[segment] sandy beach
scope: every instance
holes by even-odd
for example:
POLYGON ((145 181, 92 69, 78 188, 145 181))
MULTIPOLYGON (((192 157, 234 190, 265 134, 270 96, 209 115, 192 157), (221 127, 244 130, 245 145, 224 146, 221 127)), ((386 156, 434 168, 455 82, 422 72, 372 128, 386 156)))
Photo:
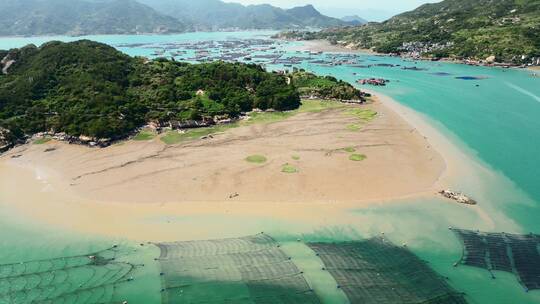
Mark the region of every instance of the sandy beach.
POLYGON ((72 229, 140 240, 173 240, 205 237, 210 229, 216 235, 231 236, 244 234, 250 218, 272 218, 276 221, 294 220, 299 225, 344 225, 355 220, 346 211, 408 198, 435 197, 437 191, 446 187, 447 175, 452 172, 447 165, 448 155, 444 158, 421 131, 422 124, 411 125, 403 118, 414 119, 392 110, 396 105, 385 97, 378 97, 369 105, 351 106, 298 114, 285 120, 268 124, 257 124, 231 129, 206 140, 195 140, 167 146, 157 138, 149 141, 129 141, 102 149, 97 149, 51 141, 42 145, 31 144, 14 149, 0 158, 0 202, 6 202, 24 214, 47 223, 72 229), (351 131, 347 127, 357 119, 343 113, 355 107, 377 111, 377 117, 359 130, 351 131), (204 225, 204 230, 183 231, 181 235, 173 227, 183 227, 179 220, 204 216, 197 225, 204 225), (267 156, 268 161, 262 165, 245 161, 246 157, 255 154, 267 156), (364 161, 351 161, 351 148, 367 157, 364 161), (297 168, 298 173, 282 173, 283 164, 289 164, 297 168), (221 228, 225 221, 233 221, 225 231, 221 228))
POLYGON ((267 124, 258 124, 229 130, 210 139, 189 141, 175 145, 166 145, 158 139, 140 142, 130 141, 102 149, 94 149, 51 141, 43 145, 29 145, 12 151, 11 155, 18 154, 17 158, 4 157, 6 162, 35 170, 46 176, 54 176, 55 182, 87 199, 135 203, 155 203, 234 200, 248 202, 358 202, 379 199, 387 199, 436 190, 432 188, 445 168, 442 158, 418 132, 378 101, 363 107, 378 112, 376 119, 357 130, 349 130, 349 126, 357 126, 357 119, 346 114, 347 110, 356 106, 325 110, 319 113, 302 113, 283 121, 267 124), (269 160, 262 164, 254 164, 244 160, 251 155, 263 155, 269 160), (366 155, 365 161, 350 161, 350 155, 355 153, 366 155), (294 167, 298 173, 282 173, 282 167, 287 164, 294 167))
POLYGON ((350 47, 339 45, 332 45, 329 41, 325 40, 307 40, 305 41, 301 41, 302 45, 296 46, 292 50, 302 51, 323 52, 329 52, 352 53, 357 53, 374 54, 378 54, 370 49, 358 49, 350 47))

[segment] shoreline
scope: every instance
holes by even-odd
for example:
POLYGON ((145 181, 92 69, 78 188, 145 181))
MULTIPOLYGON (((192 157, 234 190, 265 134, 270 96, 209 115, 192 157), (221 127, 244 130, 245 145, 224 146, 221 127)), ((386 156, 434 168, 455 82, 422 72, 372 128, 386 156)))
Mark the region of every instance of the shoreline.
MULTIPOLYGON (((104 200, 97 195, 82 196, 70 185, 65 183, 62 174, 53 170, 33 165, 31 160, 10 159, 6 156, 0 158, 0 175, 8 176, 0 186, 0 202, 12 207, 24 214, 48 224, 89 232, 138 240, 156 239, 163 240, 178 240, 178 234, 167 230, 171 221, 157 223, 146 222, 151 218, 191 218, 215 216, 220 219, 207 225, 216 225, 223 221, 253 218, 271 218, 276 221, 292 221, 304 225, 327 225, 331 219, 336 219, 335 225, 354 221, 348 210, 392 203, 413 199, 437 198, 436 190, 447 187, 451 182, 454 174, 465 173, 453 167, 460 161, 460 156, 450 155, 459 149, 442 150, 452 143, 414 112, 386 96, 375 93, 385 107, 392 113, 398 115, 414 129, 407 132, 420 134, 424 137, 429 149, 440 155, 444 164, 433 183, 427 188, 397 195, 348 200, 335 198, 321 199, 278 200, 274 199, 253 201, 249 199, 245 200, 191 200, 178 201, 156 200, 152 203, 146 202, 134 202, 128 203, 112 199, 104 200), (23 193, 18 193, 8 190, 22 183, 28 186, 28 190, 23 193), (100 218, 100 225, 95 225, 95 218, 100 218)), ((463 206, 473 209, 489 224, 493 221, 477 206, 463 206)), ((186 239, 204 237, 194 232, 185 232, 186 239)), ((74 160, 62 158, 68 163, 74 160)), ((455 203, 448 200, 449 205, 455 203)), ((23 147, 28 150, 33 147, 23 147)))
MULTIPOLYGON (((366 92, 377 95, 386 105, 419 131, 436 150, 440 151, 446 165, 445 171, 440 178, 437 185, 444 189, 449 186, 456 187, 450 190, 462 192, 467 195, 471 195, 479 203, 475 205, 459 205, 474 211, 484 222, 483 230, 496 231, 512 231, 516 233, 525 233, 529 231, 522 231, 520 224, 511 219, 500 209, 499 200, 494 204, 494 198, 490 195, 490 191, 486 186, 495 186, 511 189, 513 195, 520 194, 523 201, 529 201, 528 196, 517 189, 514 183, 505 176, 501 175, 475 156, 476 152, 465 146, 448 130, 444 126, 437 122, 383 94, 367 89, 366 92)), ((453 200, 444 199, 446 203, 457 204, 453 200)), ((470 229, 478 229, 478 226, 474 226, 470 229)), ((511 199, 517 199, 514 195, 511 199)))
POLYGON ((425 138, 412 131, 408 124, 377 100, 368 106, 356 106, 337 104, 340 108, 311 113, 301 113, 285 120, 272 123, 231 129, 205 140, 200 139, 166 146, 157 137, 150 141, 128 141, 102 149, 94 149, 52 141, 39 145, 25 145, 11 151, 6 156, 15 155, 11 162, 22 164, 26 163, 42 170, 56 172, 63 178, 63 186, 68 186, 82 195, 103 200, 150 203, 155 202, 223 201, 233 193, 241 193, 234 201, 265 202, 271 201, 288 202, 317 201, 363 201, 389 199, 433 189, 433 181, 437 180, 444 168, 440 154, 425 143, 425 138), (345 113, 355 109, 365 109, 379 113, 375 120, 360 128, 356 119, 345 113), (268 158, 268 162, 253 166, 244 160, 248 155, 263 154, 268 158), (280 164, 289 164, 299 171, 295 174, 282 174, 280 164), (367 154, 367 160, 353 163, 348 157, 355 153, 367 154), (398 168, 415 178, 403 180, 400 174, 393 171, 398 168), (129 189, 137 186, 142 189, 154 184, 152 191, 129 189), (357 191, 349 193, 344 189, 359 187, 357 191), (333 180, 337 185, 323 183, 327 179, 333 180), (356 181, 366 180, 358 185, 356 181))
POLYGON ((296 46, 292 47, 291 50, 296 51, 301 51, 324 52, 332 52, 349 53, 351 54, 358 53, 374 55, 387 55, 385 54, 378 53, 368 49, 362 49, 348 48, 344 46, 340 45, 332 45, 329 41, 325 40, 284 40, 286 41, 299 42, 304 45, 296 46))
MULTIPOLYGON (((360 49, 349 47, 339 44, 334 45, 326 40, 296 40, 284 39, 287 41, 299 42, 304 45, 294 47, 290 50, 310 51, 315 52, 331 52, 353 54, 364 54, 378 56, 399 57, 403 59, 412 59, 420 61, 434 61, 429 58, 421 58, 404 55, 396 55, 389 53, 379 53, 369 49, 360 49)), ((451 58, 441 58, 435 61, 458 64, 495 68, 502 68, 525 69, 537 72, 540 71, 540 66, 528 66, 518 65, 511 63, 500 63, 496 62, 492 63, 484 63, 474 60, 467 59, 459 60, 451 58)))

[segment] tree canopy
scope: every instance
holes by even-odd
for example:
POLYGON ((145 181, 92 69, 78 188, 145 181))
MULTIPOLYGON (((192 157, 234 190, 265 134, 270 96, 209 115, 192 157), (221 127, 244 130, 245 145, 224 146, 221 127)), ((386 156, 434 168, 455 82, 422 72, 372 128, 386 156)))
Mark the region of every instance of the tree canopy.
POLYGON ((267 109, 271 108, 279 111, 297 109, 300 104, 299 93, 293 85, 288 85, 285 76, 266 72, 260 66, 235 63, 215 62, 195 65, 162 59, 151 60, 128 56, 107 45, 86 40, 68 43, 50 42, 39 47, 31 45, 8 51, 0 51, 3 59, 0 68, 4 68, 9 60, 14 62, 7 70, 7 74, 0 73, 0 128, 9 130, 10 140, 22 139, 33 134, 46 131, 63 132, 72 136, 82 135, 95 138, 121 138, 149 121, 163 122, 211 119, 215 116, 235 117, 254 108, 267 109))

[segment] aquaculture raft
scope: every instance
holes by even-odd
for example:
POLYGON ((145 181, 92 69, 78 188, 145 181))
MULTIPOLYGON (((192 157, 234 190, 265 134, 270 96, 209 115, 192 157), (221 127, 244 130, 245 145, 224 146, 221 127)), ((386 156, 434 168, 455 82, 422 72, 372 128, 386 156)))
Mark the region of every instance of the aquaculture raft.
POLYGON ((279 247, 278 243, 268 235, 261 234, 253 236, 228 239, 201 241, 195 241, 155 244, 160 248, 161 252, 159 259, 162 271, 162 303, 269 303, 276 304, 283 303, 320 304, 319 300, 307 283, 302 273, 279 247))
POLYGON ((523 235, 500 233, 488 233, 475 231, 456 229, 452 229, 464 244, 463 258, 457 263, 486 269, 490 271, 493 278, 496 278, 491 270, 496 270, 514 273, 518 278, 520 283, 524 286, 526 291, 536 289, 540 289, 540 236, 535 234, 523 235))
POLYGON ((0 265, 0 303, 18 303, 55 304, 72 303, 101 304, 119 302, 115 297, 115 289, 120 284, 132 280, 131 275, 136 266, 129 263, 117 261, 117 258, 130 254, 127 248, 120 248, 115 246, 105 250, 90 254, 32 261, 10 264, 0 265))
POLYGON ((309 247, 319 255, 328 271, 332 275, 346 295, 351 303, 374 304, 406 303, 411 304, 415 303, 432 304, 458 304, 467 303, 463 296, 448 285, 446 281, 406 248, 398 247, 382 238, 375 238, 364 241, 339 243, 308 243, 309 247))

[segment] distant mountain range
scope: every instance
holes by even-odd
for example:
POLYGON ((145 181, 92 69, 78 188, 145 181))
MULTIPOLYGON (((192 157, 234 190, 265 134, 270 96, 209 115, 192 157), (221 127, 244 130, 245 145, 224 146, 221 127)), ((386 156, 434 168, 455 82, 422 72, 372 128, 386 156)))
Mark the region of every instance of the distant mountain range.
POLYGON ((0 36, 29 35, 55 35, 122 34, 151 33, 173 33, 198 30, 249 29, 283 29, 336 27, 355 24, 323 15, 310 5, 286 10, 269 5, 256 5, 244 6, 240 4, 223 2, 219 0, 0 0, 0 36))
POLYGON ((352 24, 335 18, 324 16, 311 5, 307 5, 286 10, 266 4, 245 6, 237 3, 228 3, 218 0, 139 0, 143 3, 153 8, 162 13, 190 23, 198 30, 243 29, 287 29, 312 27, 315 28, 322 28, 342 26, 352 24))
POLYGON ((342 21, 349 23, 352 25, 362 25, 368 23, 368 21, 362 18, 357 15, 352 15, 350 16, 346 16, 341 18, 342 21))
POLYGON ((372 49, 382 53, 394 53, 437 58, 474 59, 478 60, 525 64, 537 64, 540 59, 540 0, 445 0, 439 3, 425 4, 412 11, 401 14, 381 23, 370 23, 360 26, 340 28, 308 33, 304 32, 287 33, 280 35, 287 38, 308 39, 326 39, 334 43, 356 48, 372 49))
POLYGON ((108 0, 104 1, 88 0, 0 0, 0 36, 25 35, 44 35, 61 34, 74 35, 97 34, 120 34, 181 32, 186 30, 187 26, 175 18, 161 14, 149 7, 133 0, 108 0))

